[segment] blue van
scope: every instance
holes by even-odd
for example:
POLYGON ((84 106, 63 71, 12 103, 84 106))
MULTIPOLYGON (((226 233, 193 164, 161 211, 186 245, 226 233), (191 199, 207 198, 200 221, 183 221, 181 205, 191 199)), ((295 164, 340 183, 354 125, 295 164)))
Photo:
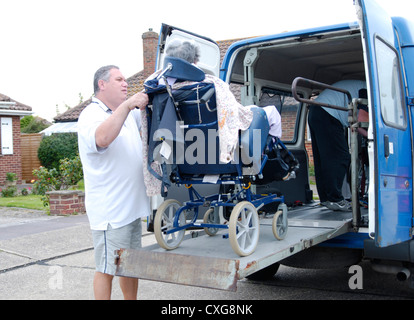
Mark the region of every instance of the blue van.
MULTIPOLYGON (((200 258, 190 259, 196 268, 203 268, 205 260, 226 259, 233 269, 227 275, 236 279, 257 275, 273 275, 280 264, 307 267, 348 265, 357 264, 362 258, 374 261, 378 270, 391 270, 401 279, 408 279, 414 270, 413 213, 413 183, 414 117, 411 113, 414 106, 414 24, 402 18, 390 18, 374 0, 355 0, 357 22, 284 33, 242 40, 231 45, 220 66, 220 51, 215 41, 166 25, 162 26, 159 42, 158 66, 163 67, 164 50, 170 40, 177 38, 193 39, 199 45, 202 53, 198 66, 207 73, 218 76, 235 90, 239 90, 242 105, 275 105, 281 114, 283 129, 283 142, 301 163, 295 179, 255 186, 257 193, 275 192, 282 195, 289 207, 289 230, 285 240, 259 244, 253 257, 232 257, 221 244, 213 243, 209 252, 209 238, 203 246, 196 245, 192 253, 190 244, 174 250, 176 253, 200 258), (334 212, 320 205, 313 193, 310 183, 309 153, 306 148, 310 142, 306 115, 313 99, 327 86, 344 79, 364 80, 367 85, 367 98, 349 103, 350 121, 348 136, 351 158, 348 183, 344 184, 352 201, 352 212, 334 212), (367 105, 369 120, 362 123, 356 117, 356 107, 358 103, 367 105), (365 127, 367 135, 363 145, 357 131, 357 127, 365 127), (361 147, 365 150, 369 162, 362 163, 360 155, 361 147)), ((234 284, 222 275, 204 285, 224 289, 234 289, 234 284)), ((180 277, 163 274, 148 276, 139 271, 136 276, 173 282, 180 277)), ((120 252, 118 274, 123 275, 123 268, 132 256, 120 252)), ((198 285, 203 274, 201 270, 195 279, 186 280, 186 284, 198 285)), ((172 255, 167 258, 173 266, 174 259, 183 259, 172 255)), ((145 254, 149 252, 160 255, 160 249, 150 249, 145 254)), ((161 251, 166 257, 170 252, 161 251)), ((198 238, 187 241, 203 241, 198 238)), ((144 269, 141 265, 135 269, 144 269)))

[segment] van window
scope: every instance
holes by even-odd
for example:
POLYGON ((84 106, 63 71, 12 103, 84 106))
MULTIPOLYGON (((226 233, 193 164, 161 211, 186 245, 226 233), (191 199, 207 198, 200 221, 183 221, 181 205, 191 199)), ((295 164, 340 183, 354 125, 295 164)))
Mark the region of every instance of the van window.
POLYGON ((282 141, 288 143, 295 143, 297 139, 297 120, 301 105, 301 103, 295 100, 290 92, 285 92, 267 88, 263 88, 261 92, 259 103, 258 105, 262 107, 273 105, 275 105, 281 116, 282 124, 282 141))
POLYGON ((402 86, 400 74, 400 68, 397 53, 394 48, 390 46, 380 38, 376 36, 375 43, 377 66, 381 111, 382 116, 386 125, 402 129, 406 129, 406 118, 404 105, 404 101, 402 97, 402 86))

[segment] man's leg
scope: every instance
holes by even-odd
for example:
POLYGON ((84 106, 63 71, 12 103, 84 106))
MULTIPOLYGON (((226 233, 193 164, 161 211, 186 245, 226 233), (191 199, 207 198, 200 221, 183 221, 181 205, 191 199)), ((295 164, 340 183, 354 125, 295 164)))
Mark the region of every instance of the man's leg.
POLYGON ((317 152, 314 153, 315 173, 318 191, 324 191, 319 194, 321 201, 339 202, 343 200, 342 189, 343 181, 347 170, 350 157, 346 140, 345 141, 344 130, 341 123, 322 108, 316 106, 312 106, 309 113, 309 124, 312 136, 312 146, 317 145, 317 152))
POLYGON ((96 271, 94 276, 93 285, 95 299, 100 300, 107 300, 111 299, 111 295, 113 275, 108 272, 107 265, 108 259, 107 252, 108 254, 107 239, 107 231, 103 230, 92 230, 92 234, 94 247, 94 251, 96 267, 96 271))
MULTIPOLYGON (((142 246, 141 242, 142 234, 142 228, 141 219, 137 219, 137 220, 133 222, 127 226, 125 228, 127 232, 130 243, 126 244, 126 243, 123 244, 125 248, 140 249, 142 246)), ((120 277, 119 280, 120 286, 124 296, 124 300, 137 300, 138 284, 138 279, 136 278, 120 277)))
MULTIPOLYGON (((138 219, 133 222, 121 228, 112 230, 112 235, 116 237, 116 245, 118 249, 120 248, 141 249, 141 242, 142 230, 141 219, 138 219)), ((119 283, 124 296, 124 300, 137 300, 138 284, 138 279, 134 278, 124 277, 119 277, 119 283)), ((115 246, 109 251, 113 253, 115 246)))
POLYGON ((95 273, 93 285, 94 287, 94 295, 96 300, 110 300, 111 298, 112 284, 113 276, 108 274, 106 274, 96 271, 95 273))
POLYGON ((126 300, 135 300, 137 299, 138 285, 138 279, 134 278, 120 277, 119 280, 120 286, 124 296, 125 301, 126 300))
POLYGON ((342 188, 345 176, 347 172, 350 160, 349 148, 348 147, 343 126, 338 120, 330 116, 330 121, 326 121, 326 127, 329 131, 326 134, 328 143, 325 147, 324 152, 321 156, 325 158, 324 167, 326 171, 327 182, 326 182, 329 187, 327 191, 328 200, 332 202, 341 202, 344 198, 342 194, 342 188))
MULTIPOLYGON (((141 237, 142 233, 141 226, 141 219, 137 219, 137 220, 125 226, 114 229, 109 225, 107 230, 103 231, 92 231, 95 251, 96 271, 94 282, 94 290, 96 299, 111 299, 112 279, 116 273, 115 256, 115 252, 122 248, 126 248, 137 249, 141 248, 141 237)), ((120 277, 119 279, 121 288, 125 299, 137 299, 138 280, 134 278, 124 278, 120 277)))
POLYGON ((324 121, 322 119, 323 114, 325 111, 319 106, 311 106, 309 109, 308 119, 309 127, 311 135, 312 151, 313 155, 315 176, 316 184, 318 194, 321 204, 328 200, 326 188, 325 183, 325 172, 323 166, 323 160, 320 155, 319 145, 319 141, 325 138, 324 133, 325 132, 321 133, 325 125, 324 121))

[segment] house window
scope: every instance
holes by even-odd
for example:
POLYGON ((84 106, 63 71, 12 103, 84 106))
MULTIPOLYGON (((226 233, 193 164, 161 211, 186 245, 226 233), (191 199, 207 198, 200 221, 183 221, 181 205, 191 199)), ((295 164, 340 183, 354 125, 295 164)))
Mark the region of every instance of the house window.
POLYGON ((3 155, 8 155, 13 154, 13 133, 12 118, 1 117, 1 150, 3 155))
POLYGON ((262 88, 259 104, 258 105, 263 107, 265 106, 274 105, 280 113, 282 122, 282 138, 283 142, 291 143, 295 143, 297 139, 297 126, 299 113, 301 109, 301 103, 295 100, 290 92, 285 92, 273 89, 267 88, 262 88))

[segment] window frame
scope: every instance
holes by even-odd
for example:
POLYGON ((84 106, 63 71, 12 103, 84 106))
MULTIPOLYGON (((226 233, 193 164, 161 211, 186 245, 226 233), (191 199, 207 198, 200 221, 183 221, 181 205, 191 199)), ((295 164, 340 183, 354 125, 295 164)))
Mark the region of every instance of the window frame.
POLYGON ((378 86, 379 94, 378 92, 380 107, 381 117, 385 125, 389 127, 395 128, 401 130, 406 130, 408 124, 407 120, 406 103, 404 94, 403 90, 404 90, 403 82, 401 76, 401 66, 399 56, 397 50, 386 41, 378 35, 375 35, 375 48, 376 66, 378 86), (400 98, 401 104, 398 106, 403 117, 402 124, 392 121, 387 115, 385 111, 388 110, 384 104, 382 99, 381 90, 383 87, 383 80, 384 78, 380 76, 381 72, 381 56, 379 55, 380 51, 379 45, 380 43, 391 52, 393 53, 396 59, 397 63, 396 62, 397 69, 393 69, 393 71, 397 76, 398 82, 398 88, 397 88, 400 98))

